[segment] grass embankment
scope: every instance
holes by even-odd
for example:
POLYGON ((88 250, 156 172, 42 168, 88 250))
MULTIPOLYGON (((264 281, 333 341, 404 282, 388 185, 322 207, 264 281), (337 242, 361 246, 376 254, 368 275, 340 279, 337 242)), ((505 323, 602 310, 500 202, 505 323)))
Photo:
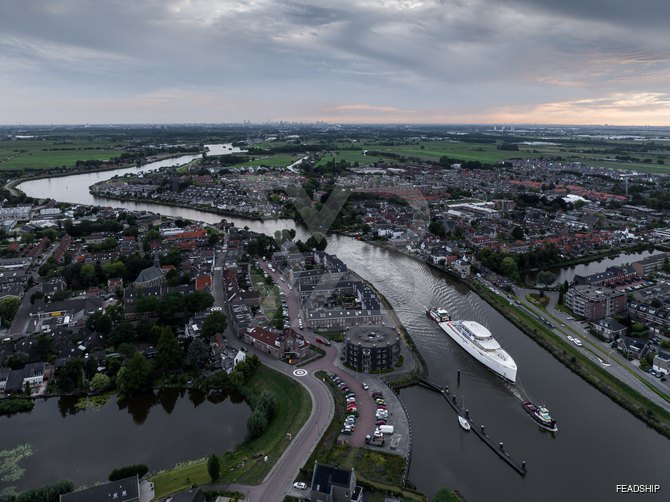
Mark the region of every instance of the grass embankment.
POLYGON ((355 468, 358 484, 374 491, 392 494, 399 496, 404 500, 425 501, 426 497, 422 494, 401 486, 402 478, 405 466, 405 458, 401 456, 371 449, 352 447, 349 443, 337 444, 340 430, 345 417, 345 401, 343 393, 328 379, 325 372, 317 372, 316 376, 325 380, 334 397, 335 405, 335 411, 332 421, 312 454, 300 472, 300 480, 310 483, 315 461, 336 466, 345 469, 355 468))
MULTIPOLYGON (((479 295, 521 330, 528 335, 566 366, 613 400, 665 436, 670 438, 670 413, 639 393, 595 363, 561 336, 554 333, 538 320, 520 309, 510 306, 507 299, 490 291, 477 283, 469 283, 479 295)), ((650 390, 658 391, 650 386, 650 390)), ((644 379, 638 379, 644 384, 644 379)))
MULTIPOLYGON (((234 451, 226 452, 220 457, 221 465, 221 477, 219 482, 224 483, 234 482, 254 485, 261 483, 271 468, 277 461, 289 443, 287 432, 294 436, 299 431, 311 413, 311 400, 306 390, 292 379, 261 364, 247 385, 258 395, 264 390, 271 392, 276 398, 277 406, 277 413, 264 434, 255 440, 242 443, 234 451), (263 456, 268 456, 268 461, 264 462, 263 456)), ((155 483, 156 497, 162 497, 191 486, 210 482, 205 458, 169 471, 156 474, 149 479, 155 483)), ((216 433, 215 426, 211 432, 216 433)))

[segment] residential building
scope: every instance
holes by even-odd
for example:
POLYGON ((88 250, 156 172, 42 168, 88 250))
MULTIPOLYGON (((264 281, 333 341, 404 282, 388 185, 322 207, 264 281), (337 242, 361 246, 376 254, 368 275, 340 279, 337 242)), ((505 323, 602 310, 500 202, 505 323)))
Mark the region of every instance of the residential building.
POLYGON ((606 318, 597 320, 593 323, 593 327, 595 331, 603 335, 606 340, 612 340, 620 337, 621 336, 625 335, 627 331, 627 327, 615 320, 610 318, 606 318))
POLYGON ((662 253, 641 260, 632 264, 633 269, 635 269, 637 273, 643 276, 652 274, 662 270, 663 265, 668 253, 662 253))
POLYGON ((105 483, 81 490, 60 496, 60 502, 139 502, 140 498, 139 481, 138 476, 137 475, 121 480, 105 483))
POLYGON ((660 372, 666 375, 670 373, 670 354, 661 351, 656 354, 653 359, 652 365, 652 369, 658 372, 660 372))
POLYGON ((365 324, 380 324, 384 321, 380 310, 335 309, 316 309, 306 312, 306 326, 312 329, 343 328, 365 324))
POLYGON ((632 303, 628 305, 628 310, 630 313, 632 319, 638 320, 646 324, 653 333, 664 333, 670 326, 670 310, 666 307, 654 307, 649 304, 643 303, 632 303))
POLYGON ((565 299, 565 305, 576 314, 583 317, 588 320, 593 321, 606 317, 610 317, 625 311, 626 307, 626 297, 624 291, 618 291, 604 287, 597 287, 586 285, 578 285, 569 289, 565 299))
POLYGON ((347 330, 344 337, 344 354, 347 365, 361 372, 373 372, 386 370, 394 367, 398 361, 401 350, 399 334, 393 329, 382 326, 357 326, 347 330))
POLYGON ((312 502, 361 502, 363 499, 363 491, 361 487, 356 485, 356 477, 354 469, 348 470, 342 469, 332 466, 315 462, 310 488, 311 489, 310 496, 312 502))
POLYGON ((631 359, 641 359, 647 352, 649 345, 647 341, 622 335, 617 341, 617 346, 618 350, 631 359))
POLYGON ((296 358, 300 359, 306 357, 309 351, 309 344, 303 336, 290 329, 284 332, 282 332, 261 327, 254 327, 245 329, 243 336, 245 342, 278 359, 283 359, 287 357, 296 358))

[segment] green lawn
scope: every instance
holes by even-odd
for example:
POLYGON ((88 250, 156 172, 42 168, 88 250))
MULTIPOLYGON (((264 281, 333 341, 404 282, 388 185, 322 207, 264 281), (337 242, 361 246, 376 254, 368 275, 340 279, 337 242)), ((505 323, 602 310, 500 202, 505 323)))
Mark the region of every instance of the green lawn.
POLYGON ((78 139, 65 142, 52 140, 24 139, 26 140, 0 140, 0 169, 4 170, 15 169, 44 169, 64 166, 69 167, 74 166, 77 160, 106 160, 120 155, 123 151, 114 148, 115 142, 110 142, 95 140, 78 139))
MULTIPOLYGON (((292 379, 261 364, 249 383, 250 387, 258 394, 265 389, 275 394, 278 406, 277 414, 263 436, 249 443, 243 443, 233 451, 223 453, 221 457, 221 469, 222 475, 220 482, 225 483, 234 482, 255 485, 262 481, 288 445, 287 433, 294 435, 298 432, 309 416, 312 404, 307 391, 292 379), (268 462, 263 461, 264 455, 268 455, 268 462)), ((156 474, 149 479, 155 483, 156 497, 162 497, 187 488, 192 484, 204 484, 210 481, 207 473, 206 460, 202 460, 168 471, 156 474)))

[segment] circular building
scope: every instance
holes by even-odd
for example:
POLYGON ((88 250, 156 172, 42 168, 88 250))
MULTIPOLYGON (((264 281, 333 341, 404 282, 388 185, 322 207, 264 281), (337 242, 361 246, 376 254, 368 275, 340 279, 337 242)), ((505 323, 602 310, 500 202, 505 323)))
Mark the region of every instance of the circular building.
POLYGON ((401 353, 400 336, 395 330, 387 327, 374 325, 376 326, 357 326, 349 328, 346 332, 344 338, 344 353, 347 366, 362 372, 374 372, 386 370, 395 366, 401 353))

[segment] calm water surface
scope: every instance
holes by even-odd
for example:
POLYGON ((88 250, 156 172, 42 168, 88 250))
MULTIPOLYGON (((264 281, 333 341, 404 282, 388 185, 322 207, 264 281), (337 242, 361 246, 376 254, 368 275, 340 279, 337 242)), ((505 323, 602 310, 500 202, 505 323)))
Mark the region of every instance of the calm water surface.
POLYGON ((10 450, 19 445, 29 444, 33 453, 18 464, 26 470, 24 477, 15 482, 0 481, 0 491, 12 485, 19 490, 36 487, 63 479, 69 479, 77 485, 89 484, 105 480, 113 469, 132 464, 146 464, 152 471, 167 468, 181 461, 199 458, 231 449, 243 441, 246 433, 246 421, 251 409, 239 397, 227 398, 221 395, 206 395, 199 391, 170 391, 120 401, 113 397, 101 407, 85 411, 77 411, 75 398, 53 398, 37 401, 33 411, 8 417, 0 417, 0 450, 10 450))

